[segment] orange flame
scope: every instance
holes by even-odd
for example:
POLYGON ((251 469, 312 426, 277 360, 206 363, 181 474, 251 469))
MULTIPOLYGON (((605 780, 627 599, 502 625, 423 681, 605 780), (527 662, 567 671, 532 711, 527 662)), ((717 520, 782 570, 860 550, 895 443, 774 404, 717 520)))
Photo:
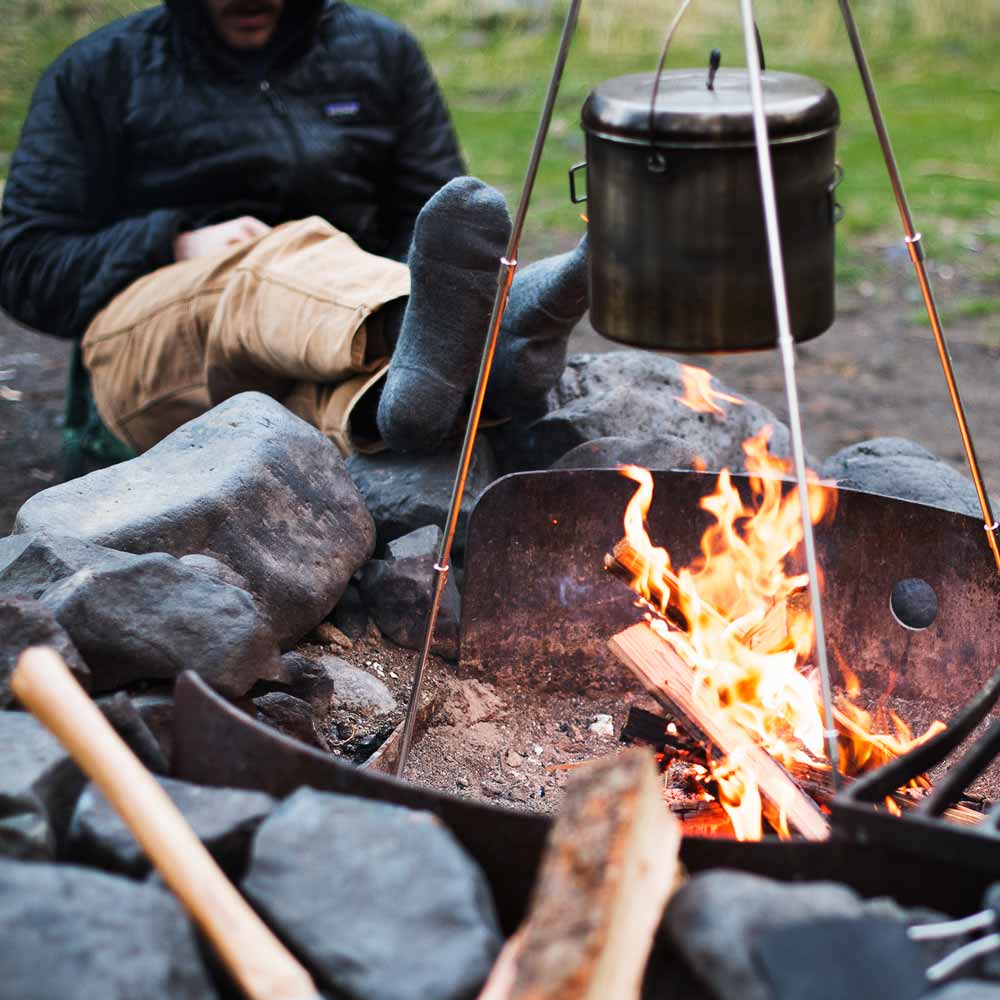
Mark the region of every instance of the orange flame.
POLYGON ((681 363, 680 367, 684 389, 684 395, 675 397, 681 404, 699 413, 710 413, 721 417, 725 417, 725 411, 716 401, 728 402, 737 405, 744 405, 744 399, 714 390, 711 385, 712 376, 707 370, 681 363))
MULTIPOLYGON (((792 772, 828 771, 818 679, 810 663, 816 636, 805 596, 808 574, 788 572, 788 559, 804 537, 798 490, 786 491, 781 477, 791 470, 791 461, 773 457, 768 450, 771 429, 767 427, 744 443, 752 502, 745 503, 728 470, 720 472, 714 491, 698 504, 714 518, 700 540, 701 554, 689 566, 674 568, 668 551, 653 544, 644 525, 654 491, 649 470, 627 465, 619 471, 639 485, 625 511, 625 537, 633 550, 636 568, 631 587, 662 616, 669 606, 681 612, 687 625, 684 630, 656 617, 650 627, 693 668, 692 696, 701 710, 726 716, 792 772)), ((837 705, 842 773, 855 774, 883 763, 934 734, 930 731, 917 742, 899 719, 895 736, 872 733, 872 716, 850 702, 859 686, 855 677, 848 674, 848 692, 837 705)), ((759 839, 762 826, 761 796, 754 776, 738 752, 711 763, 711 776, 739 839, 759 839)), ((815 474, 809 473, 807 495, 810 521, 815 525, 834 514, 836 492, 822 488, 815 474)), ((782 814, 768 818, 784 837, 789 834, 782 814)))

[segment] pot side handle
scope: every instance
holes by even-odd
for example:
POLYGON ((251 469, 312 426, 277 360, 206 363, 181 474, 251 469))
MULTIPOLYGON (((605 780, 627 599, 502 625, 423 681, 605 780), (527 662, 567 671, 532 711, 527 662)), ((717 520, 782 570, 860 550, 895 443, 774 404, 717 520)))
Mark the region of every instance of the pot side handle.
POLYGON ((829 206, 831 223, 835 225, 843 219, 845 212, 843 205, 836 200, 836 190, 843 181, 844 177, 844 170, 843 166, 839 161, 835 161, 834 168, 834 174, 828 186, 829 206))
POLYGON ((568 174, 570 193, 570 199, 573 204, 580 204, 587 201, 587 194, 581 197, 577 195, 576 184, 576 173, 582 169, 586 169, 587 165, 586 160, 576 164, 569 169, 568 174))

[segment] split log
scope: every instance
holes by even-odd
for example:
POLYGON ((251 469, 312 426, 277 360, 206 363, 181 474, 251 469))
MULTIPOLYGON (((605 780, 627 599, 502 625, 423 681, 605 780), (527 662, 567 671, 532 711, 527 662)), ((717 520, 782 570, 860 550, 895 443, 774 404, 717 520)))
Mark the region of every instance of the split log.
POLYGON ((790 826, 807 839, 824 840, 829 834, 828 822, 814 802, 798 786, 784 768, 739 727, 724 717, 704 712, 692 697, 693 669, 643 622, 616 634, 609 642, 609 646, 618 659, 633 672, 651 694, 666 708, 677 713, 722 754, 729 755, 737 751, 743 756, 758 783, 762 795, 775 810, 783 812, 790 826))
POLYGON ((600 760, 577 773, 567 785, 563 807, 547 842, 527 919, 500 958, 481 1000, 638 1000, 644 971, 663 909, 677 882, 681 828, 661 799, 660 780, 651 753, 643 748, 600 760))
MULTIPOLYGON (((752 649, 770 652, 791 648, 788 626, 788 606, 797 596, 793 595, 785 601, 775 602, 768 610, 761 622, 737 637, 752 649)), ((676 596, 680 589, 680 580, 672 570, 664 567, 661 572, 666 585, 674 590, 665 589, 657 580, 648 580, 650 600, 654 607, 662 610, 662 616, 682 630, 687 630, 688 623, 682 610, 676 606, 676 596)), ((605 570, 630 582, 642 573, 647 561, 626 537, 614 545, 613 552, 604 556, 605 570)), ((718 621, 723 627, 728 628, 730 621, 714 606, 702 601, 701 606, 703 611, 718 621)))

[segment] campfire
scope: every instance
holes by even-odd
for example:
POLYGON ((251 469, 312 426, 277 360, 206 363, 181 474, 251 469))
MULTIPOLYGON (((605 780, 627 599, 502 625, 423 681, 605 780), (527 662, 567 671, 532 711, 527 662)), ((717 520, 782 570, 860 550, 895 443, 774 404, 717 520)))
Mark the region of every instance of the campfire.
MULTIPOLYGON (((794 830, 811 839, 824 838, 828 829, 822 812, 834 790, 831 764, 825 750, 819 681, 812 663, 816 637, 806 595, 808 577, 793 565, 803 535, 799 492, 785 488, 791 462, 769 453, 770 427, 743 442, 752 500, 745 502, 727 469, 720 472, 714 490, 698 504, 713 518, 700 540, 700 555, 686 566, 675 566, 669 551, 656 545, 647 532, 646 518, 653 499, 653 480, 647 469, 626 465, 620 472, 638 485, 624 515, 625 535, 605 562, 609 569, 625 573, 646 612, 646 622, 616 635, 611 648, 656 698, 673 712, 679 726, 696 737, 696 748, 660 747, 665 764, 684 759, 682 780, 698 798, 722 806, 738 840, 761 839, 766 821, 782 838, 794 830)), ((878 767, 934 736, 945 727, 937 720, 918 738, 895 712, 870 713, 856 704, 861 685, 847 664, 840 663, 844 689, 836 701, 834 721, 839 735, 839 773, 847 780, 878 767)), ((706 372, 686 365, 684 404, 703 413, 721 414, 706 372)), ((810 472, 809 515, 814 526, 834 518, 837 495, 810 472)), ((922 774, 884 802, 895 813, 925 794, 931 782, 922 774)), ((679 781, 675 767, 666 769, 673 782, 679 781)))

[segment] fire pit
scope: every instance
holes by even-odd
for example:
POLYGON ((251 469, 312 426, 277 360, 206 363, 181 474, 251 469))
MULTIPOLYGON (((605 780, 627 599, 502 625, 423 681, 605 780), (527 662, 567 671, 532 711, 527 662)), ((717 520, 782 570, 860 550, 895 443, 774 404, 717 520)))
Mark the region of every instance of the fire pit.
MULTIPOLYGON (((440 815, 484 865, 509 928, 520 915, 549 820, 530 813, 552 811, 559 803, 562 780, 577 764, 618 752, 600 716, 610 716, 617 731, 635 707, 657 708, 606 648, 609 638, 641 622, 648 613, 618 576, 604 571, 604 556, 622 536, 622 514, 635 487, 614 471, 566 471, 507 476, 485 492, 470 521, 460 666, 445 695, 444 716, 414 746, 409 774, 416 784, 402 784, 337 763, 325 755, 289 744, 278 753, 274 734, 241 716, 193 680, 178 689, 177 774, 213 783, 266 788, 279 795, 301 782, 428 809, 440 815), (220 760, 214 749, 224 743, 232 752, 220 760)), ((830 611, 828 638, 837 663, 852 664, 872 702, 891 696, 891 705, 920 731, 934 718, 951 719, 971 693, 983 686, 996 662, 1000 635, 980 623, 992 621, 1000 590, 986 552, 977 548, 966 517, 924 506, 841 490, 835 517, 817 529, 830 611), (906 601, 911 592, 934 595, 938 612, 927 622, 928 601, 906 601)), ((726 865, 784 878, 836 878, 872 895, 882 893, 956 912, 976 906, 990 871, 953 851, 935 862, 941 875, 929 888, 925 855, 900 848, 906 835, 863 849, 836 834, 827 842, 734 842, 725 817, 713 826, 695 814, 690 820, 681 855, 692 870, 726 865)), ((701 535, 712 520, 699 503, 715 489, 714 475, 654 471, 655 499, 646 516, 650 537, 666 542, 678 566, 696 556, 701 535)), ((749 477, 732 476, 733 489, 748 503, 754 491, 749 477)), ((987 776, 986 797, 992 799, 992 776, 987 776)), ((832 488, 816 486, 833 503, 832 488)))

